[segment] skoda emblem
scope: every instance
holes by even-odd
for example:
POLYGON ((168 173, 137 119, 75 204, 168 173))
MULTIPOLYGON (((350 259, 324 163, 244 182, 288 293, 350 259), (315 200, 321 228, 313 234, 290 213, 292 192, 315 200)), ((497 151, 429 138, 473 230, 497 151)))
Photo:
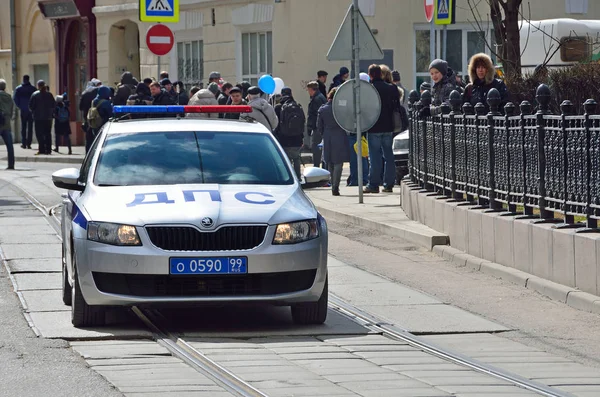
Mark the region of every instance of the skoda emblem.
POLYGON ((214 222, 213 221, 210 217, 204 217, 201 221, 202 228, 203 227, 208 228, 212 226, 214 222))

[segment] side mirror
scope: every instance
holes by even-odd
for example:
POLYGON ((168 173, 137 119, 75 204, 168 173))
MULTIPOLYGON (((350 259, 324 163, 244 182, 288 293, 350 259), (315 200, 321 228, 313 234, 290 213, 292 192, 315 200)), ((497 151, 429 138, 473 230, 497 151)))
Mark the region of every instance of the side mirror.
POLYGON ((302 188, 304 189, 318 187, 322 187, 330 181, 330 172, 324 169, 316 167, 305 167, 303 172, 302 183, 302 188))
POLYGON ((66 168, 57 171, 52 174, 52 181, 56 187, 70 190, 83 191, 85 187, 78 182, 80 174, 79 169, 75 168, 66 168))

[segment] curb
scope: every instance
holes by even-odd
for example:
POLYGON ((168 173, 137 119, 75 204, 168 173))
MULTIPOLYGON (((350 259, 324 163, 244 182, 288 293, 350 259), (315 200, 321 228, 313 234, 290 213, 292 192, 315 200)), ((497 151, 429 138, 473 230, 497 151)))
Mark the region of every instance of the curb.
POLYGON ((600 297, 583 291, 547 280, 541 278, 519 270, 508 267, 479 258, 447 245, 440 245, 433 247, 433 252, 438 255, 460 267, 467 267, 496 277, 535 291, 553 300, 564 303, 573 308, 584 311, 600 314, 600 297))
POLYGON ((414 221, 409 221, 405 227, 377 222, 362 217, 325 208, 315 204, 315 206, 322 215, 327 219, 331 219, 336 221, 355 224, 369 228, 391 236, 402 238, 414 244, 419 245, 430 250, 439 245, 445 245, 449 243, 449 237, 445 235, 414 221))
POLYGON ((29 162, 52 163, 60 163, 77 164, 81 164, 84 160, 76 157, 55 157, 49 156, 51 157, 25 156, 15 156, 15 162, 29 162))

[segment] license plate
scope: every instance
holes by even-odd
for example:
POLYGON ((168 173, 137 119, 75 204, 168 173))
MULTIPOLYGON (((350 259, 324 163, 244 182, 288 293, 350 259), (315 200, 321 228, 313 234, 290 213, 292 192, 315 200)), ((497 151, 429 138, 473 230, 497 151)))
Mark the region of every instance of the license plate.
POLYGON ((247 273, 247 257, 197 257, 195 258, 170 258, 170 274, 243 274, 247 273))

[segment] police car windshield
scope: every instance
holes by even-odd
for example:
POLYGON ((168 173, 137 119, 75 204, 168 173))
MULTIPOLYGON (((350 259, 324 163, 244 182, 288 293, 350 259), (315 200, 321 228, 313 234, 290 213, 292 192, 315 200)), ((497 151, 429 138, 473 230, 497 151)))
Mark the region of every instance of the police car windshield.
POLYGON ((127 133, 108 135, 101 150, 93 182, 99 186, 165 185, 180 184, 251 184, 284 185, 293 183, 294 179, 282 155, 269 135, 228 132, 186 132, 175 132, 127 133))

